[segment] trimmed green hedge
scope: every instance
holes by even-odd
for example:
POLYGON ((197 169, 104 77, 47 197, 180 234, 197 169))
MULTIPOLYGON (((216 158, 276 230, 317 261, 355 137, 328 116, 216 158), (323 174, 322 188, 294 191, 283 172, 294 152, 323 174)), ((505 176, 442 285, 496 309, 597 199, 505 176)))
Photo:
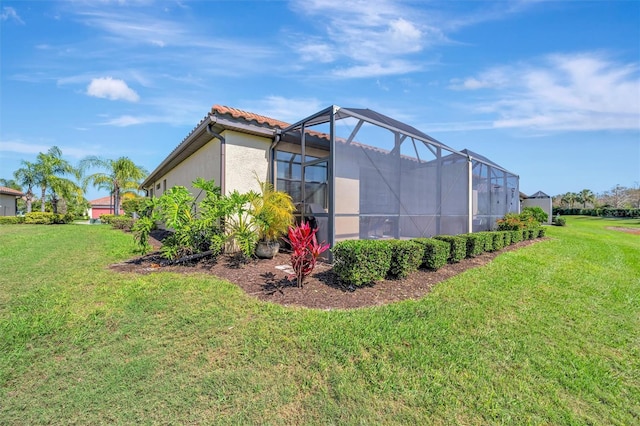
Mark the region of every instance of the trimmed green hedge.
POLYGON ((23 216, 0 216, 0 224, 8 225, 15 224, 20 224, 24 223, 25 219, 23 216))
POLYGON ((386 240, 346 240, 338 243, 331 249, 334 259, 334 263, 333 270, 344 283, 359 286, 382 280, 385 278, 391 267, 392 253, 391 244, 386 240))
POLYGON ((553 216, 559 215, 583 215, 590 216, 613 217, 633 218, 640 217, 640 209, 636 208, 616 208, 604 207, 602 208, 593 208, 589 209, 581 208, 553 208, 553 216))
POLYGON ((450 251, 448 261, 451 263, 457 263, 466 257, 466 241, 464 238, 457 236, 444 235, 440 235, 433 238, 444 241, 450 244, 450 251))
POLYGON ((504 245, 506 247, 512 244, 511 237, 511 232, 507 231, 496 231, 503 235, 504 245))
POLYGON ((125 216, 115 216, 110 218, 109 219, 109 223, 112 227, 116 229, 120 229, 126 231, 131 231, 136 220, 131 217, 125 216))
POLYGON ((505 247, 505 243, 504 232, 506 231, 497 231, 489 233, 492 237, 492 250, 494 251, 498 251, 504 248, 505 247))
POLYGON ((391 247, 392 258, 391 259, 391 265, 389 270, 389 274, 400 279, 408 277, 412 273, 417 271, 422 262, 423 256, 423 246, 414 241, 408 240, 390 240, 389 243, 391 247))
POLYGON ((486 236, 482 234, 476 233, 472 233, 468 234, 461 234, 457 236, 465 239, 466 243, 466 257, 469 258, 475 257, 483 253, 486 242, 486 236))
POLYGON ((437 270, 446 265, 450 252, 450 244, 444 241, 431 238, 418 238, 411 240, 419 244, 423 247, 422 252, 422 261, 421 266, 433 270, 437 270))

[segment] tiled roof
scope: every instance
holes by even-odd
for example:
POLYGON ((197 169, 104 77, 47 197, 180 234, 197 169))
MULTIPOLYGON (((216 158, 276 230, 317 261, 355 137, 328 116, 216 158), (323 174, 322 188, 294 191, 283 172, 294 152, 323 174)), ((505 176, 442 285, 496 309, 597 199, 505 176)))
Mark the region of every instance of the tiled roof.
POLYGON ((0 186, 0 194, 12 195, 17 196, 24 196, 24 195, 21 191, 15 190, 15 189, 2 186, 0 186))
POLYGON ((102 197, 97 199, 91 200, 90 203, 92 206, 97 205, 111 205, 112 203, 112 198, 109 196, 105 196, 107 197, 102 197))
POLYGON ((249 122, 255 122, 258 124, 283 129, 289 126, 289 124, 272 118, 256 114, 242 110, 225 106, 217 105, 212 106, 212 113, 214 114, 229 115, 236 119, 243 119, 249 122))

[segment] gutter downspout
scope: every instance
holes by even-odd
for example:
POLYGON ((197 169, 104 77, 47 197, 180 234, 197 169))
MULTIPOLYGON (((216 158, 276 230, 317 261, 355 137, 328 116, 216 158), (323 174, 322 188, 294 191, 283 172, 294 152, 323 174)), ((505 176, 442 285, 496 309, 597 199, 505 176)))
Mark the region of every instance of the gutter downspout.
POLYGON ((219 183, 222 196, 226 195, 226 189, 225 180, 226 174, 226 142, 225 138, 221 135, 217 133, 212 130, 212 125, 216 123, 216 116, 210 116, 210 123, 207 125, 206 130, 209 135, 220 140, 220 181, 219 183))
POLYGON ((268 178, 270 183, 275 186, 276 185, 275 178, 275 149, 281 139, 281 134, 280 130, 276 130, 276 133, 273 141, 269 148, 268 157, 269 155, 269 174, 268 178))

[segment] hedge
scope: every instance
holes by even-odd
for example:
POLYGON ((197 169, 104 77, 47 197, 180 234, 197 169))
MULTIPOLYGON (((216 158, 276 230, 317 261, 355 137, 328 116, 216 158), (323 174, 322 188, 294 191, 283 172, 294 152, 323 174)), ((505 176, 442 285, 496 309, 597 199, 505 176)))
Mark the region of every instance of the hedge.
POLYGON ((584 215, 591 216, 612 217, 633 218, 640 217, 640 208, 613 208, 609 207, 585 209, 586 208, 557 208, 553 208, 553 216, 559 215, 584 215))
POLYGON ((431 238, 418 238, 411 240, 419 244, 423 247, 422 252, 422 261, 421 266, 433 270, 437 270, 445 266, 450 254, 450 244, 444 241, 431 238))
POLYGON ((392 253, 391 245, 388 240, 345 240, 337 243, 331 250, 334 257, 334 271, 343 282, 352 285, 359 286, 381 280, 385 278, 391 267, 392 253))
POLYGON ((506 231, 497 231, 489 233, 492 237, 492 247, 493 251, 498 251, 504 248, 505 247, 505 243, 504 232, 506 231))
POLYGON ((444 235, 440 235, 433 238, 449 243, 450 247, 450 251, 448 261, 451 263, 457 263, 466 257, 466 241, 464 238, 457 236, 444 235))
POLYGON ((473 233, 469 234, 462 234, 457 236, 466 239, 466 257, 471 258, 481 254, 485 251, 486 235, 479 233, 473 233))
POLYGON ((109 218, 109 223, 113 228, 127 231, 131 231, 131 230, 136 220, 131 217, 125 216, 116 216, 109 218))
POLYGON ((423 256, 423 246, 414 241, 408 240, 390 240, 389 242, 391 249, 391 263, 389 273, 392 276, 400 279, 405 278, 415 271, 417 271, 422 262, 423 256))
POLYGON ((23 216, 0 216, 0 224, 10 225, 13 224, 20 224, 24 223, 25 219, 23 216))
POLYGON ((523 233, 521 230, 515 230, 513 231, 506 231, 511 233, 511 240, 512 244, 517 243, 522 241, 523 233))
POLYGON ((507 231, 496 231, 503 235, 504 243, 504 247, 506 247, 512 244, 511 237, 511 232, 507 231))

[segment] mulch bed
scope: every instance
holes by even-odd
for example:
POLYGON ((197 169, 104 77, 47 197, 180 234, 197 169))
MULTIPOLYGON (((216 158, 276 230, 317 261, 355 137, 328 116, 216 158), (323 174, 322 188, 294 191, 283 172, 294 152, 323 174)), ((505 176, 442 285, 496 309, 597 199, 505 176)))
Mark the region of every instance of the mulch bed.
MULTIPOLYGON (((162 258, 156 252, 118 264, 111 265, 111 269, 122 272, 146 274, 161 271, 167 271, 179 273, 205 273, 221 278, 236 284, 248 294, 261 300, 277 303, 287 306, 297 306, 320 309, 348 309, 387 304, 401 300, 422 298, 438 283, 471 268, 479 267, 488 263, 500 253, 518 249, 542 240, 536 239, 514 244, 498 252, 484 253, 475 258, 465 259, 459 263, 447 265, 437 271, 422 269, 401 280, 390 279, 366 286, 351 288, 340 282, 329 263, 320 261, 301 289, 296 286, 295 279, 289 280, 287 272, 277 268, 289 264, 289 255, 281 252, 272 259, 253 259, 245 263, 238 262, 236 258, 226 255, 220 256, 216 259, 208 258, 184 265, 161 266, 162 258)), ((156 239, 150 240, 156 250, 162 244, 156 239)))

